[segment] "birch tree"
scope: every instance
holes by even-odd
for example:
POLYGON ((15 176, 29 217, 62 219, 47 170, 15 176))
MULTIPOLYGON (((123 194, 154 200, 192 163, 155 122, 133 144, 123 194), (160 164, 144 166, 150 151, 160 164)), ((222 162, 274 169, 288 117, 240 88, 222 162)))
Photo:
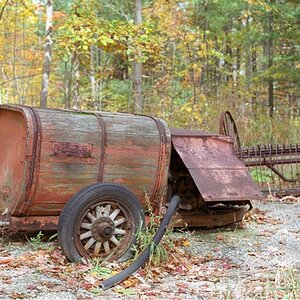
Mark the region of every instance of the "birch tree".
POLYGON ((47 101, 49 85, 50 70, 51 64, 51 58, 52 36, 52 31, 53 9, 53 1, 51 0, 47 0, 46 7, 46 39, 44 57, 43 71, 42 84, 41 98, 40 105, 42 107, 47 107, 47 101))
MULTIPOLYGON (((138 55, 138 56, 133 63, 133 94, 134 112, 137 113, 142 113, 143 109, 142 87, 142 64, 140 60, 141 60, 141 52, 139 48, 138 55)), ((142 1, 140 0, 136 0, 135 3, 135 23, 139 26, 142 22, 142 1)))

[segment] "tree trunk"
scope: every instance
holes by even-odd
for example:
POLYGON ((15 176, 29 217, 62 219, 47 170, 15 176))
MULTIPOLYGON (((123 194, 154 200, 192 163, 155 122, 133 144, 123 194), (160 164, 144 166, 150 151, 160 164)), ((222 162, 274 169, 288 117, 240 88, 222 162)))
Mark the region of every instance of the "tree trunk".
MULTIPOLYGON (((236 48, 236 65, 233 71, 233 74, 235 71, 235 79, 234 77, 235 85, 236 89, 239 90, 240 79, 241 61, 241 53, 242 53, 240 45, 239 44, 236 48)), ((238 30, 241 31, 242 29, 242 23, 240 19, 237 20, 238 26, 238 30)))
POLYGON ((74 109, 80 109, 80 90, 79 92, 80 86, 80 74, 78 58, 77 54, 75 52, 73 60, 73 72, 72 76, 74 79, 74 99, 72 107, 74 109))
POLYGON ((95 75, 95 68, 94 64, 95 60, 95 51, 94 46, 91 46, 90 51, 90 79, 91 83, 92 97, 93 106, 96 110, 98 107, 97 97, 98 95, 98 87, 95 75))
MULTIPOLYGON (((142 87, 142 64, 140 61, 141 56, 141 52, 142 51, 138 50, 138 57, 133 63, 133 95, 134 113, 142 113, 143 109, 142 87)), ((142 23, 142 1, 140 0, 136 0, 135 3, 135 23, 138 25, 142 23)))
POLYGON ((46 42, 44 56, 43 74, 42 83, 41 99, 40 104, 41 107, 47 107, 47 100, 49 84, 50 70, 51 62, 51 58, 52 36, 52 30, 53 8, 53 1, 51 0, 47 0, 46 7, 46 42))
POLYGON ((269 114, 270 118, 273 118, 274 106, 274 84, 270 69, 273 67, 273 42, 272 38, 273 28, 273 21, 272 12, 269 12, 268 25, 268 31, 269 35, 268 40, 268 67, 269 71, 268 88, 268 98, 269 114))
MULTIPOLYGON (((257 54, 255 49, 253 47, 251 50, 252 53, 251 54, 252 59, 251 60, 252 71, 251 78, 251 82, 254 82, 253 81, 253 77, 256 76, 257 70, 257 54)), ((253 91, 253 83, 252 83, 251 92, 252 94, 251 99, 251 103, 252 107, 256 112, 257 104, 257 91, 255 86, 253 91)))

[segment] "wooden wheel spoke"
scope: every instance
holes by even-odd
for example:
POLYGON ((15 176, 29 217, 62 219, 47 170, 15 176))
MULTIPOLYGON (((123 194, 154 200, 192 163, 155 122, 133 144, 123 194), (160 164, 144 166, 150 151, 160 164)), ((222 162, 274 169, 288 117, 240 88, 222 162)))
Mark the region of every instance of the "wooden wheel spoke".
POLYGON ((80 235, 80 240, 82 240, 92 236, 92 231, 88 231, 80 235))
POLYGON ((120 242, 115 238, 117 237, 113 236, 110 238, 111 243, 112 242, 117 246, 121 245, 120 244, 120 242))
POLYGON ((113 220, 116 218, 120 211, 120 209, 115 209, 111 215, 109 217, 113 220))
POLYGON ((111 209, 111 205, 109 204, 107 204, 104 211, 103 216, 108 217, 109 217, 110 209, 111 209))
POLYGON ((108 240, 107 242, 106 240, 103 244, 105 252, 106 255, 110 254, 110 248, 108 240))
POLYGON ((124 235, 126 234, 126 231, 122 229, 116 228, 115 230, 115 234, 124 235))
POLYGON ((94 249, 94 254, 97 255, 99 254, 101 249, 102 243, 101 242, 97 242, 94 249))
POLYGON ((93 223, 96 219, 89 211, 86 216, 87 216, 93 223))
POLYGON ((123 216, 122 218, 120 218, 114 221, 114 224, 116 227, 124 223, 125 221, 126 223, 126 220, 123 216))
POLYGON ((97 206, 96 209, 96 218, 100 218, 102 215, 102 211, 100 206, 97 206))
POLYGON ((96 241, 92 236, 85 245, 84 247, 87 251, 96 241))
POLYGON ((92 223, 82 223, 80 227, 85 229, 90 230, 92 229, 92 223))

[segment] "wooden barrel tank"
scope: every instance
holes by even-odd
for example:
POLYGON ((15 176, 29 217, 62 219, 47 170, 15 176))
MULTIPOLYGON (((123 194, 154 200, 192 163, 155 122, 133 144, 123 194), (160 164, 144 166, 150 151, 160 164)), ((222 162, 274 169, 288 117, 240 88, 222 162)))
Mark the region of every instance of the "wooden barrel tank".
POLYGON ((170 131, 163 120, 146 116, 121 113, 85 112, 34 108, 25 106, 3 105, 0 110, 0 210, 9 212, 10 216, 55 216, 59 215, 65 204, 76 192, 89 185, 99 182, 106 182, 119 184, 126 187, 134 194, 145 207, 145 195, 153 203, 161 197, 167 184, 167 180, 171 148, 170 131))

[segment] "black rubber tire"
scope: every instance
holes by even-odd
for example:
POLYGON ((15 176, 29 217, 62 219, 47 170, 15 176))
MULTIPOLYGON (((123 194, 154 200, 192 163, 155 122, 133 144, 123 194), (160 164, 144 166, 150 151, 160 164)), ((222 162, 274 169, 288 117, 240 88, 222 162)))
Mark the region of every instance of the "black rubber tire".
POLYGON ((73 196, 65 205, 60 215, 58 226, 58 237, 60 245, 66 257, 73 262, 80 262, 83 256, 88 257, 93 257, 95 256, 82 253, 81 248, 78 244, 79 237, 78 226, 79 219, 83 220, 86 212, 91 208, 106 202, 102 199, 109 199, 110 203, 115 203, 130 215, 130 230, 129 234, 124 235, 126 240, 126 244, 122 245, 122 252, 116 255, 108 258, 108 260, 112 260, 125 261, 130 257, 132 245, 136 242, 136 232, 144 225, 145 221, 144 213, 141 204, 135 195, 131 191, 124 187, 116 184, 106 183, 101 184, 97 183, 83 189, 73 196))

